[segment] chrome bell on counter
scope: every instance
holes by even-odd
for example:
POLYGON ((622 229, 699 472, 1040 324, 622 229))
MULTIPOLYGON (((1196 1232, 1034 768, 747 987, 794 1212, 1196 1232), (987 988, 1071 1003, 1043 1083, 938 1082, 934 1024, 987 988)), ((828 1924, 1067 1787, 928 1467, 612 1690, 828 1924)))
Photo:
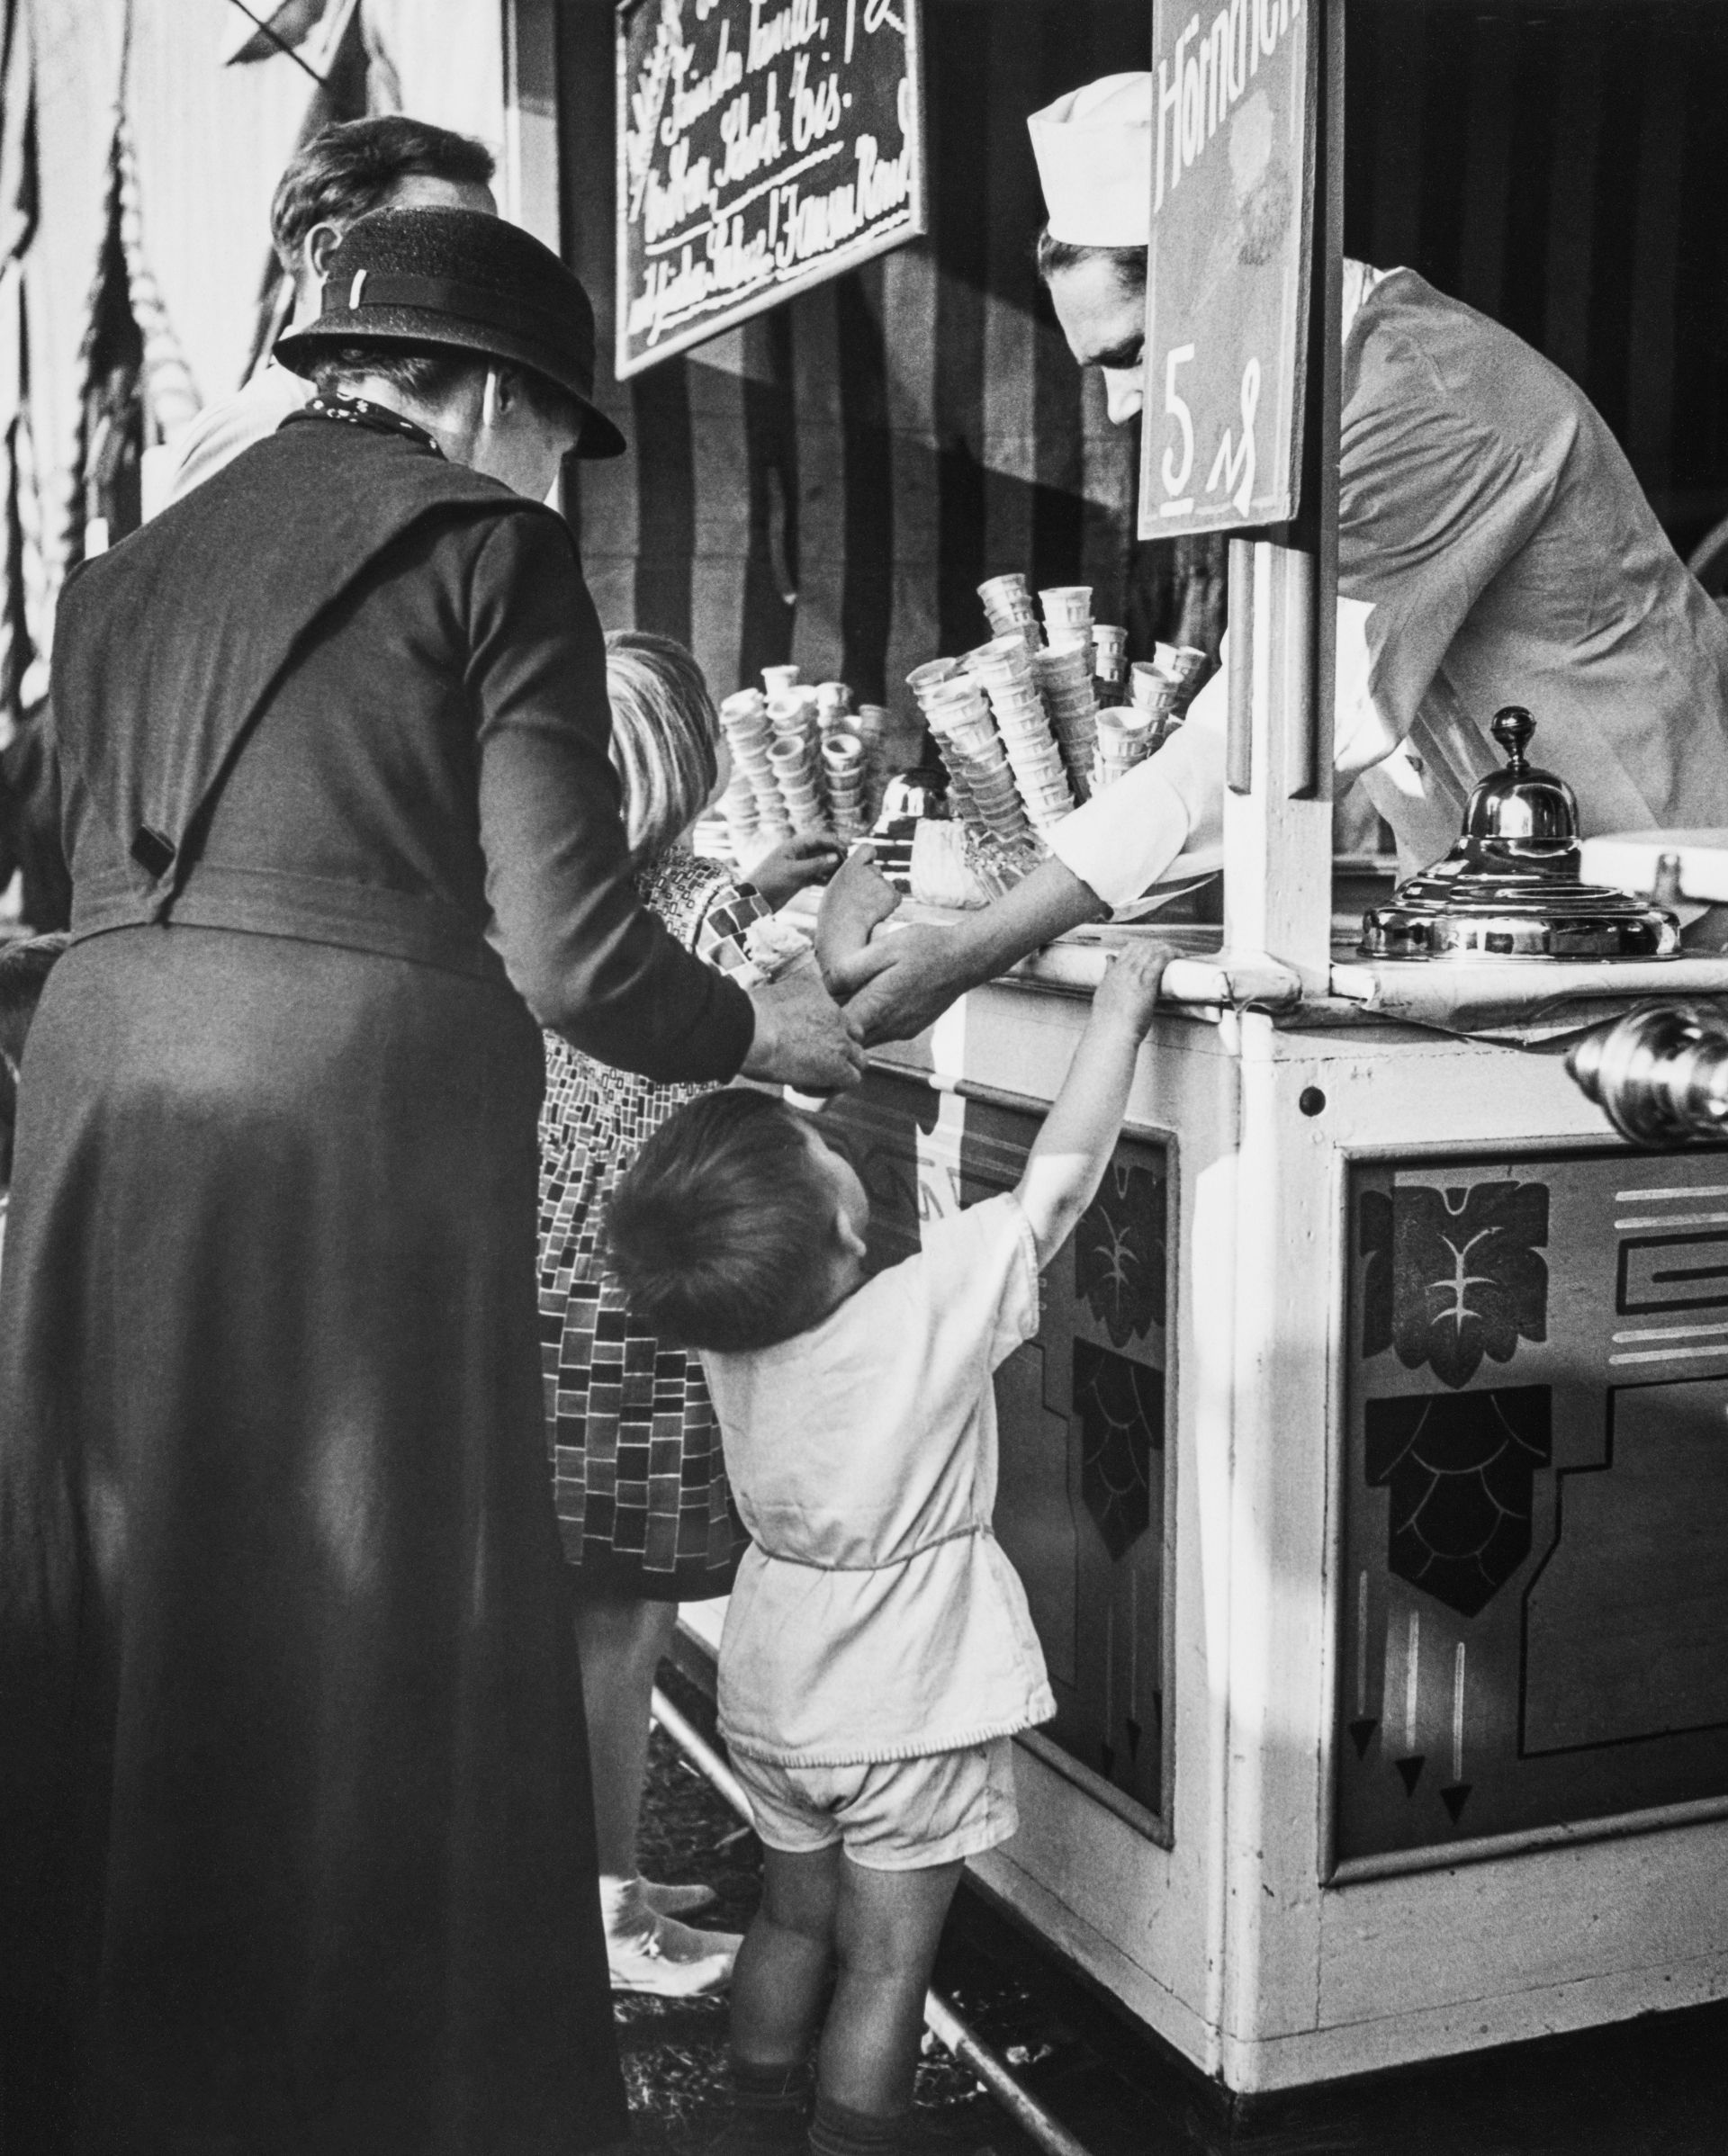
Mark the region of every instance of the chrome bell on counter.
POLYGON ((1363 954, 1384 959, 1471 961, 1648 959, 1668 957, 1678 948, 1678 923, 1671 912, 1627 893, 1580 881, 1577 800, 1563 779, 1525 760, 1535 723, 1527 709, 1511 705, 1497 713, 1490 730, 1508 755, 1507 767, 1477 785, 1467 804, 1462 836, 1443 859, 1399 886, 1390 903, 1364 915, 1363 954))

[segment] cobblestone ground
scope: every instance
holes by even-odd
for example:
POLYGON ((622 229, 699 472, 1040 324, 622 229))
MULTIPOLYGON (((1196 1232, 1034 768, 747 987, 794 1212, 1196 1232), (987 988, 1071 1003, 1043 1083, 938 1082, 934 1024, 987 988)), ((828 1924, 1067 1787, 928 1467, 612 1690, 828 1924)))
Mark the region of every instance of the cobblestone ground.
MULTIPOLYGON (((963 1887, 947 1931, 934 1981, 973 2029, 1094 2156, 1728 2156, 1728 2002, 1435 2064, 1263 2105, 1248 2116, 1229 2115, 1220 2098, 1110 2012, 963 1887)), ((637 2150, 693 2156, 725 2119, 725 2002, 618 1998, 615 2004, 637 2150)), ((708 1922, 742 1931, 758 1903, 760 1860, 754 1838, 668 1738, 655 1731, 642 1835, 643 1866, 651 1878, 708 1882, 720 1897, 708 1922)), ((1039 2156, 1035 2148, 951 2059, 930 2042, 919 2075, 919 2100, 1002 2156, 1039 2156)), ((665 1670, 666 1689, 701 1728, 711 1720, 701 1693, 665 1670)))

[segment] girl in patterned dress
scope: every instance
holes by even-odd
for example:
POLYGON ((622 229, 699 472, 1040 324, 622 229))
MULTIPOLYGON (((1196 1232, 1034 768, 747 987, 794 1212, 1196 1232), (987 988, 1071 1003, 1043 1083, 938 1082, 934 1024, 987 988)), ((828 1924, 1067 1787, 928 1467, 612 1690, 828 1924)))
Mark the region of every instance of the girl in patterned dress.
MULTIPOLYGON (((729 1502, 719 1431, 698 1358, 660 1344, 632 1316, 600 1258, 604 1204, 645 1139, 702 1086, 656 1082, 596 1063, 548 1033, 546 1094, 541 1119, 540 1295, 543 1370, 555 1503, 565 1554, 576 1572, 575 1625, 589 1720, 603 1911, 614 1989, 685 1995, 726 1983, 740 1939, 677 1920, 714 1899, 708 1889, 645 1883, 637 1873, 635 1847, 655 1668, 670 1646, 679 1603, 727 1594, 745 1541, 729 1502)), ((749 926, 839 865, 832 840, 790 840, 753 863, 748 882, 679 842, 726 782, 726 754, 715 705, 695 658, 672 639, 630 631, 608 636, 608 681, 626 827, 644 900, 696 955, 724 972, 744 968, 749 926)))

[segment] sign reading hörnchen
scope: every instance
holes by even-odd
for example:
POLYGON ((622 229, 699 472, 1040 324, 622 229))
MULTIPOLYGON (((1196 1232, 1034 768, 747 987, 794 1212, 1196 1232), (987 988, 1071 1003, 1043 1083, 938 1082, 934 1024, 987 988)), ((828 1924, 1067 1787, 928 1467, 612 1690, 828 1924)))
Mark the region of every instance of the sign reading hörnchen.
POLYGON ((1138 531, 1142 539, 1288 522, 1296 513, 1299 489, 1313 198, 1311 122, 1316 59, 1310 0, 1220 0, 1210 21, 1187 0, 1155 0, 1151 211, 1138 531))
POLYGON ((617 373, 623 379, 926 229, 918 0, 623 0, 618 12, 617 373))

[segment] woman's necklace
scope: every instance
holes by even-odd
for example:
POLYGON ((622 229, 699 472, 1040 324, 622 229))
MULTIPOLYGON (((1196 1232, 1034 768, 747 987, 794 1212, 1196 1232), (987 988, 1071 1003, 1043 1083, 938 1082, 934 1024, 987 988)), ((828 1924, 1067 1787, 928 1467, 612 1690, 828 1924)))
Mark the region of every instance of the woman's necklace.
POLYGON ((315 395, 303 409, 311 416, 374 431, 398 433, 443 456, 442 447, 430 432, 392 410, 364 398, 315 395))

